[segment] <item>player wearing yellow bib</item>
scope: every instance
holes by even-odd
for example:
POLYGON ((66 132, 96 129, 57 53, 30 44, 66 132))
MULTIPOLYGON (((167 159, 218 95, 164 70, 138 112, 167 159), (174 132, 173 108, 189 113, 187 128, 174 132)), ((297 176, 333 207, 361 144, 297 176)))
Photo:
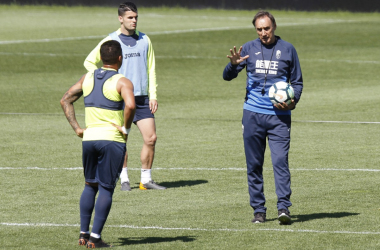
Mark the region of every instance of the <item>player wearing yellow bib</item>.
MULTIPOLYGON (((141 178, 139 188, 143 190, 150 189, 167 189, 159 185, 152 180, 151 172, 155 151, 155 146, 157 138, 154 115, 157 110, 158 106, 156 89, 157 89, 155 66, 155 59, 152 44, 148 36, 145 34, 136 30, 138 16, 136 4, 129 2, 125 2, 118 7, 118 19, 121 25, 119 29, 105 37, 85 59, 84 65, 87 70, 91 71, 99 67, 100 62, 99 46, 104 42, 110 40, 117 40, 121 45, 123 53, 123 63, 118 71, 133 82, 134 87, 134 91, 136 106, 136 113, 133 121, 139 129, 142 135, 144 143, 142 148, 140 157, 141 161, 141 178)), ((131 191, 130 183, 127 170, 127 164, 128 154, 126 154, 125 160, 121 176, 121 191, 131 191)))
POLYGON ((106 41, 99 49, 104 66, 100 68, 87 73, 81 77, 79 81, 70 88, 61 99, 61 105, 67 119, 78 136, 82 138, 82 157, 85 182, 85 186, 80 199, 80 228, 79 245, 84 245, 88 248, 100 248, 112 246, 101 240, 101 233, 111 208, 113 193, 123 165, 126 149, 126 141, 133 119, 135 111, 135 101, 133 91, 133 83, 117 72, 122 62, 122 50, 120 44, 116 41, 106 41), (73 103, 83 95, 84 96, 86 129, 82 129, 76 119, 73 103), (94 208, 95 212, 91 235, 89 230, 89 226, 94 208))
POLYGON ((84 100, 85 98, 85 114, 86 130, 83 136, 83 141, 104 140, 122 142, 126 141, 120 132, 111 124, 117 124, 122 126, 123 116, 123 99, 117 91, 117 84, 120 79, 125 77, 122 74, 118 74, 116 70, 102 67, 102 68, 86 74, 82 85, 84 100), (104 84, 98 88, 102 87, 102 89, 97 89, 93 82, 101 80, 99 79, 105 79, 104 84), (107 100, 111 101, 109 105, 102 104, 98 105, 94 102, 102 100, 101 98, 107 99, 101 101, 105 102, 107 100))

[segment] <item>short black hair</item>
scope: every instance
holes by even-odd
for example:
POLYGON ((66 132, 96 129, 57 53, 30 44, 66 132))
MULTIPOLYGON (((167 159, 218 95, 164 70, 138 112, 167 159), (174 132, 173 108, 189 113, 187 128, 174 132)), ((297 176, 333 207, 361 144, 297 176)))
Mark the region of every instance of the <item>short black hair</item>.
POLYGON ((264 11, 262 10, 258 12, 254 17, 252 22, 254 26, 255 27, 256 27, 255 24, 256 20, 265 16, 267 16, 271 21, 274 26, 276 26, 276 22, 274 16, 270 13, 268 11, 264 11))
POLYGON ((112 65, 118 63, 119 57, 120 56, 122 56, 122 50, 121 46, 119 42, 115 40, 111 40, 103 43, 100 48, 100 53, 103 64, 108 65, 112 65))
POLYGON ((119 16, 123 16, 126 11, 131 11, 137 13, 137 9, 136 5, 132 2, 125 2, 120 4, 118 10, 118 14, 119 16))

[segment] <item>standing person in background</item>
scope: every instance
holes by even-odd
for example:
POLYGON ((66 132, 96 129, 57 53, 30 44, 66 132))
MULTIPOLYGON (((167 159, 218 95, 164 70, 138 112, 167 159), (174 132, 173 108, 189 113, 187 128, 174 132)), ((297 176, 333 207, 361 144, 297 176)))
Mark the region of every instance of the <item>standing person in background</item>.
MULTIPOLYGON (((119 71, 122 75, 131 80, 134 86, 134 92, 136 104, 136 113, 133 121, 139 129, 142 135, 144 143, 141 152, 141 179, 139 187, 141 190, 152 189, 167 189, 159 185, 152 180, 151 171, 154 158, 156 141, 157 139, 154 115, 158 108, 156 92, 157 84, 156 84, 155 61, 154 53, 151 41, 147 35, 136 30, 137 26, 138 14, 136 5, 131 2, 121 3, 118 9, 118 19, 121 25, 119 29, 103 39, 93 51, 86 58, 84 64, 85 68, 89 71, 95 69, 100 62, 99 49, 100 44, 108 40, 116 40, 121 44, 123 52, 123 63, 119 71)), ((127 152, 121 175, 121 191, 131 191, 130 182, 128 175, 127 166, 128 154, 127 152)))
POLYGON ((250 204, 254 211, 253 223, 264 223, 266 219, 263 172, 264 155, 266 146, 266 137, 269 144, 274 173, 277 198, 278 221, 282 224, 291 224, 289 208, 292 204, 290 200, 291 190, 290 186, 291 182, 288 159, 290 144, 291 113, 300 99, 303 87, 303 81, 302 74, 297 53, 293 45, 283 40, 279 36, 275 36, 276 24, 274 16, 267 11, 260 11, 254 16, 253 23, 259 38, 248 42, 238 49, 230 50, 231 55, 227 56, 230 60, 223 73, 223 78, 228 81, 233 80, 244 67, 247 71, 246 92, 242 121, 244 145, 246 158, 249 191, 250 197, 250 204), (295 97, 289 105, 285 103, 273 105, 268 96, 268 90, 273 84, 280 81, 289 82, 294 89, 295 97))
POLYGON ((126 142, 135 112, 135 101, 133 91, 133 83, 117 72, 122 62, 122 52, 120 44, 116 41, 106 41, 99 49, 104 66, 99 69, 89 72, 81 77, 79 81, 70 88, 61 99, 61 105, 68 121, 78 136, 83 138, 82 147, 83 151, 82 156, 85 181, 85 186, 80 199, 80 228, 79 245, 85 245, 89 248, 111 247, 101 239, 101 233, 111 208, 113 193, 123 165, 126 149, 126 142), (82 129, 77 122, 73 103, 83 95, 84 96, 86 129, 82 129), (92 230, 90 235, 89 227, 94 207, 95 212, 92 230), (95 203, 97 192, 99 194, 95 203))

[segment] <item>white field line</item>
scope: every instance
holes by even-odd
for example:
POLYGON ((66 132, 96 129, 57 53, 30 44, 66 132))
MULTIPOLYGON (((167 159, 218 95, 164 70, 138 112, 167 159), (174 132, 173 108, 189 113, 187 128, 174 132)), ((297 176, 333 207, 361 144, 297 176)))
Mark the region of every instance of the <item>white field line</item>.
MULTIPOLYGON (((204 32, 213 31, 224 31, 228 30, 247 29, 253 29, 253 25, 246 25, 248 26, 224 27, 203 28, 193 29, 173 30, 163 31, 147 32, 148 35, 177 34, 184 33, 204 32)), ((55 38, 36 39, 26 40, 20 40, 0 41, 0 45, 9 44, 32 43, 60 42, 63 41, 83 40, 88 39, 103 39, 106 35, 101 36, 89 36, 77 37, 55 38)), ((278 26, 284 26, 284 27, 288 26, 311 25, 317 25, 327 23, 335 23, 354 22, 351 20, 345 20, 323 19, 317 19, 310 22, 305 22, 283 23, 278 26)), ((307 20, 311 19, 304 19, 307 20)))
POLYGON ((294 121, 292 122, 307 123, 333 123, 350 124, 380 124, 380 122, 368 122, 362 121, 364 122, 358 121, 312 121, 308 120, 304 121, 300 120, 302 121, 294 121))
POLYGON ((51 38, 41 39, 23 40, 16 40, 4 41, 0 41, 0 45, 8 44, 12 44, 31 43, 39 43, 54 42, 69 41, 76 40, 95 39, 102 39, 106 36, 85 36, 81 37, 75 37, 57 38, 51 38))
POLYGON ((14 53, 10 52, 0 52, 0 55, 7 55, 14 56, 12 55, 23 56, 38 56, 55 57, 71 57, 76 56, 85 57, 89 54, 79 54, 71 53, 73 54, 67 53, 63 54, 47 53, 34 53, 18 52, 14 53))
MULTIPOLYGON (((76 56, 85 57, 89 54, 64 54, 42 53, 25 53, 19 52, 21 53, 0 52, 0 55, 8 55, 13 56, 11 55, 24 56, 37 56, 58 57, 71 57, 76 56)), ((380 61, 371 61, 349 60, 337 60, 317 59, 302 59, 302 61, 316 62, 335 63, 339 62, 343 63, 362 64, 380 64, 380 61)), ((196 56, 192 55, 178 56, 159 56, 159 55, 155 57, 158 59, 204 59, 219 60, 226 59, 226 57, 214 56, 196 56)))
MULTIPOLYGON (((154 167, 154 170, 174 171, 178 170, 187 171, 246 171, 246 168, 183 168, 179 167, 175 168, 166 168, 154 167)), ((291 168, 290 171, 336 171, 359 172, 380 172, 380 169, 348 169, 326 168, 316 168, 312 169, 300 168, 291 168)), ((33 167, 0 167, 0 170, 39 170, 43 171, 60 170, 66 170, 70 171, 81 170, 82 172, 83 168, 81 167, 68 167, 70 168, 64 167, 60 168, 60 167, 51 168, 33 167)), ((139 171, 142 169, 138 168, 128 168, 128 170, 134 170, 139 171)), ((271 171, 271 168, 266 168, 268 169, 264 169, 264 171, 271 171)))
MULTIPOLYGON (((123 228, 143 230, 170 230, 179 231, 177 230, 186 231, 196 231, 219 232, 241 232, 264 231, 286 232, 293 233, 311 233, 334 234, 347 234, 370 235, 379 235, 380 232, 362 231, 336 231, 314 230, 304 230, 282 229, 269 229, 261 228, 237 229, 221 228, 217 229, 197 228, 175 228, 156 226, 145 226, 123 225, 105 225, 105 227, 116 228, 123 228)), ((80 224, 65 224, 43 223, 11 223, 1 222, 0 224, 1 226, 24 227, 80 227, 80 224)))
MULTIPOLYGON (((35 56, 44 57, 85 57, 89 54, 70 54, 66 53, 66 54, 43 53, 25 53, 21 52, 17 53, 5 52, 0 52, 0 55, 19 56, 30 56, 37 57, 35 56)), ((380 64, 380 61, 371 61, 349 60, 337 60, 317 59, 302 59, 301 61, 313 62, 336 63, 362 64, 380 64)), ((198 59, 207 60, 221 60, 226 59, 226 57, 216 56, 196 56, 192 55, 178 56, 161 56, 159 55, 155 57, 158 59, 193 59, 200 60, 198 59)))
MULTIPOLYGON (((62 113, 22 113, 6 112, 0 112, 0 115, 13 115, 30 116, 64 116, 64 114, 62 113)), ((84 114, 74 114, 77 116, 84 116, 84 114)))
POLYGON ((318 62, 333 63, 337 62, 350 63, 356 63, 363 64, 361 63, 376 64, 380 64, 380 61, 366 61, 344 60, 337 60, 321 59, 301 59, 301 61, 307 61, 318 62))
MULTIPOLYGON (((298 120, 294 120, 291 122, 298 123, 330 123, 349 124, 380 124, 380 122, 358 121, 314 121, 308 120, 302 121, 304 120, 296 121, 298 120)), ((0 112, 0 115, 9 115, 34 116, 63 116, 63 114, 59 113, 25 113, 7 112, 0 112)), ((76 116, 84 116, 84 114, 79 114, 76 114, 76 116)), ((162 119, 166 119, 168 118, 164 118, 162 119)), ((173 118, 171 119, 175 119, 177 118, 173 118)))
MULTIPOLYGON (((230 16, 220 15, 216 16, 208 15, 179 15, 163 14, 151 13, 147 13, 145 14, 141 14, 140 18, 151 17, 165 18, 166 19, 171 18, 188 19, 192 19, 192 20, 196 19, 219 20, 225 21, 228 20, 248 20, 252 21, 253 17, 254 16, 230 16)), ((282 23, 286 21, 286 20, 290 20, 293 22, 297 20, 311 22, 318 22, 322 20, 325 21, 330 21, 334 22, 338 21, 345 22, 353 21, 354 20, 335 19, 307 18, 294 18, 280 17, 276 17, 277 23, 282 23)))
MULTIPOLYGON (((85 57, 89 54, 77 54, 73 53, 73 54, 68 53, 64 54, 44 53, 34 53, 18 52, 14 53, 10 52, 0 52, 0 55, 19 56, 30 56, 37 57, 35 56, 56 57, 85 57)), ((361 64, 380 64, 380 61, 371 61, 349 60, 338 60, 318 59, 302 59, 301 61, 315 62, 334 63, 341 62, 339 63, 361 64)), ((156 58, 159 59, 199 59, 220 60, 227 59, 226 57, 218 56, 197 56, 191 55, 169 56, 163 56, 157 55, 156 58)))
MULTIPOLYGON (((374 61, 354 60, 337 60, 317 59, 302 59, 301 57, 301 61, 315 62, 334 63, 340 62, 341 63, 361 64, 380 64, 380 61, 374 61)), ((207 56, 193 56, 189 55, 187 56, 156 56, 156 58, 161 59, 215 59, 219 60, 223 59, 227 59, 227 57, 207 56)), ((0 53, 1 55, 1 51, 0 53)))

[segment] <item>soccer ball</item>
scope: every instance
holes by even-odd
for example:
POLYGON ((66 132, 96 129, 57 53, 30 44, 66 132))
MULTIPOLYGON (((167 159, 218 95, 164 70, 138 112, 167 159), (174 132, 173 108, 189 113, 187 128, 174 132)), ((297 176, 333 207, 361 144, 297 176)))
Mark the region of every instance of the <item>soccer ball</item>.
POLYGON ((269 96, 270 100, 274 105, 277 104, 285 102, 285 103, 289 105, 294 97, 294 91, 290 84, 289 84, 285 82, 277 82, 270 87, 269 92, 269 96))

